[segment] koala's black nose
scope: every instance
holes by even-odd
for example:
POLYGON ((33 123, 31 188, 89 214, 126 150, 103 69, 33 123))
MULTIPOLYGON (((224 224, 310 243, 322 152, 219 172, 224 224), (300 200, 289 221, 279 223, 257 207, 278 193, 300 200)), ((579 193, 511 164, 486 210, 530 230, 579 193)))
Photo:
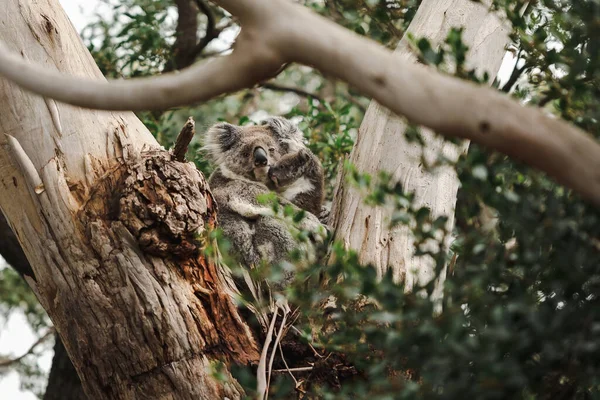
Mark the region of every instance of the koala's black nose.
POLYGON ((255 166, 266 166, 268 163, 268 159, 267 154, 263 148, 259 147, 257 147, 254 151, 254 162, 255 166))

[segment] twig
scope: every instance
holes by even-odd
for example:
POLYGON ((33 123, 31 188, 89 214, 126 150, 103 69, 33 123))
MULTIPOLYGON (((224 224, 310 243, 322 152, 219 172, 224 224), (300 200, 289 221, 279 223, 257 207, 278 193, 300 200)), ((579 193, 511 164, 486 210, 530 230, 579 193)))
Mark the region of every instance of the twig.
POLYGON ((257 372, 257 393, 258 399, 263 400, 265 397, 267 388, 266 361, 269 347, 273 336, 273 332, 278 312, 278 308, 276 308, 274 313, 269 327, 267 333, 259 361, 257 372))
MULTIPOLYGON (((386 21, 382 24, 379 19, 375 20, 378 25, 381 27, 379 28, 384 28, 386 25, 388 29, 389 29, 396 39, 398 39, 402 38, 403 34, 393 23, 391 19, 387 18, 386 17, 386 21)), ((374 15, 375 13, 373 9, 363 0, 360 0, 360 4, 364 7, 367 12, 367 15, 374 15)), ((386 29, 381 29, 384 30, 386 29)))
POLYGON ((50 336, 55 333, 55 327, 50 327, 47 332, 35 341, 32 345, 25 353, 18 357, 13 359, 4 360, 0 361, 0 368, 4 368, 8 367, 13 364, 20 362, 24 358, 29 355, 32 354, 36 347, 42 343, 50 336))
POLYGON ((275 373, 281 371, 287 371, 295 383, 295 387, 298 387, 299 384, 297 380, 293 374, 286 361, 283 351, 281 343, 279 343, 279 348, 281 357, 284 364, 286 368, 285 370, 273 370, 272 373, 275 373))
POLYGON ((280 344, 282 335, 284 330, 287 317, 289 313, 289 307, 286 302, 285 306, 280 306, 282 311, 283 315, 278 334, 274 343, 269 363, 269 369, 267 379, 267 389, 265 395, 265 400, 269 399, 268 398, 268 392, 270 385, 272 366, 274 361, 274 357, 278 346, 280 344))
MULTIPOLYGON (((318 100, 322 105, 325 101, 322 96, 299 88, 289 86, 281 85, 270 82, 266 82, 258 85, 259 87, 273 91, 282 92, 287 92, 294 93, 300 96, 307 98, 313 98, 318 100)), ((342 95, 345 100, 353 104, 365 113, 366 107, 350 95, 342 95)))
POLYGON ((173 159, 177 161, 184 162, 185 160, 185 155, 187 152, 189 144, 195 134, 195 123, 194 118, 190 116, 182 129, 177 137, 173 150, 173 159))
POLYGON ((310 367, 304 367, 290 368, 274 370, 272 371, 273 373, 292 372, 304 372, 313 370, 314 367, 312 366, 308 366, 310 367))
MULTIPOLYGON (((323 358, 324 356, 318 353, 318 351, 313 347, 311 343, 307 343, 314 353, 314 355, 320 358, 323 358)), ((296 328, 296 327, 292 325, 291 328, 297 332, 298 334, 302 335, 302 332, 296 328)))
POLYGON ((318 95, 304 90, 299 88, 281 85, 270 82, 266 82, 259 85, 261 87, 270 90, 280 92, 289 92, 294 93, 300 96, 308 98, 311 97, 323 103, 324 99, 318 95))

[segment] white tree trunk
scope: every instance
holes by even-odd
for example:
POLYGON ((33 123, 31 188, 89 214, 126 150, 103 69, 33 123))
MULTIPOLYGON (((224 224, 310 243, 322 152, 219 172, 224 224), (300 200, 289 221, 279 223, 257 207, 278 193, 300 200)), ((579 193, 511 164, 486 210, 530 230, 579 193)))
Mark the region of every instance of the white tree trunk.
MULTIPOLYGON (((393 180, 402 184, 405 191, 416 193, 415 205, 429 207, 434 217, 445 215, 449 217, 447 227, 451 231, 454 225, 454 210, 459 183, 453 167, 440 167, 433 173, 426 171, 421 163, 421 145, 407 142, 404 136, 406 125, 405 121, 373 101, 370 105, 360 128, 357 139, 349 160, 361 172, 375 176, 380 169, 392 174, 393 180)), ((424 284, 434 277, 434 261, 429 257, 418 257, 414 255, 413 238, 409 230, 403 226, 389 229, 392 207, 367 207, 359 192, 345 184, 345 179, 339 179, 332 214, 337 240, 342 240, 346 247, 358 250, 361 263, 372 263, 380 276, 390 268, 396 281, 404 281, 409 291, 417 282, 424 284)), ((484 5, 468 0, 423 0, 408 30, 417 38, 427 37, 434 48, 444 41, 451 27, 464 27, 463 39, 470 49, 467 59, 467 67, 476 69, 481 75, 485 70, 494 79, 502 61, 508 41, 508 26, 490 13, 484 5)), ((424 153, 427 160, 435 160, 440 152, 453 161, 469 147, 466 140, 458 147, 423 127, 421 132, 426 144, 424 153)), ((405 34, 396 51, 404 57, 415 61, 415 56, 409 51, 405 34)), ((437 297, 441 295, 438 288, 437 297)))
MULTIPOLYGON (((258 360, 258 350, 222 283, 217 266, 197 252, 193 237, 215 222, 215 209, 203 178, 193 165, 173 162, 134 114, 86 110, 33 95, 4 79, 0 79, 0 206, 17 236, 37 277, 28 281, 63 339, 89 398, 126 399, 166 398, 189 399, 240 398, 241 390, 232 378, 226 385, 213 377, 208 369, 215 361, 247 363, 258 360)), ((0 15, 0 39, 15 52, 47 69, 87 78, 104 79, 56 0, 6 0, 0 15)))

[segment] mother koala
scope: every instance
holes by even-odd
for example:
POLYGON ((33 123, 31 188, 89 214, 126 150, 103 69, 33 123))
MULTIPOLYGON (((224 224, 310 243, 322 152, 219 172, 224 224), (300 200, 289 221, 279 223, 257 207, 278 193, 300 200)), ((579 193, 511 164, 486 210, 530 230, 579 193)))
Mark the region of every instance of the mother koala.
MULTIPOLYGON (((230 240, 246 269, 251 269, 262 261, 270 264, 284 261, 291 250, 299 246, 286 221, 274 214, 272 208, 259 203, 257 197, 270 193, 273 188, 279 193, 278 200, 281 205, 293 207, 297 213, 302 207, 306 211, 321 210, 323 190, 323 171, 318 159, 303 145, 300 131, 288 120, 281 118, 270 118, 260 125, 243 127, 225 123, 216 124, 206 132, 204 151, 216 167, 209 179, 209 185, 219 208, 219 222, 225 236, 230 240), (306 200, 310 195, 315 200, 306 200)), ((299 225, 300 229, 308 231, 314 240, 322 240, 327 231, 312 212, 307 212, 299 225)), ((289 272, 280 282, 270 282, 275 289, 283 287, 294 277, 293 272, 289 272)))

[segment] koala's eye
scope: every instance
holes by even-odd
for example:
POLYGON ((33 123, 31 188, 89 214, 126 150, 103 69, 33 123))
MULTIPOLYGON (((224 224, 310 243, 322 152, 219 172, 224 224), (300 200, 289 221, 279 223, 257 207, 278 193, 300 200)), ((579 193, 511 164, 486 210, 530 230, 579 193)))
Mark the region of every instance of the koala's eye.
POLYGON ((275 148, 272 147, 268 149, 271 154, 275 152, 275 148))

